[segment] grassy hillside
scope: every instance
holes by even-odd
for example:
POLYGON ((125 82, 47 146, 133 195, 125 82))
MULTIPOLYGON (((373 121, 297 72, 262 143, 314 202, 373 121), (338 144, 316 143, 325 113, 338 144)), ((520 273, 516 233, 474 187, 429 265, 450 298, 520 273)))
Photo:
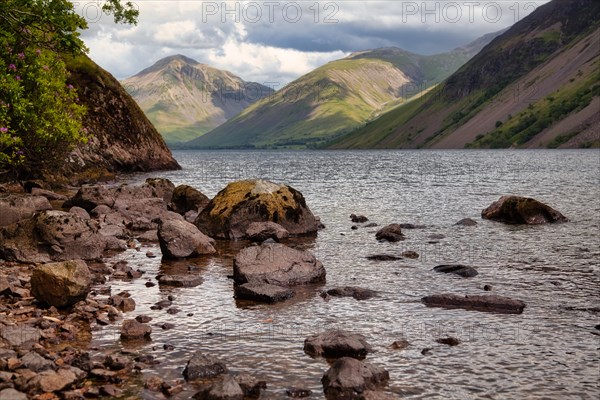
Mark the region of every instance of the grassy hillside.
POLYGON ((160 60, 152 66, 123 81, 123 85, 140 106, 168 143, 172 144, 193 139, 209 131, 227 120, 257 100, 269 94, 270 90, 265 86, 245 81, 229 72, 216 69, 181 55, 177 55, 160 60))
POLYGON ((455 71, 486 44, 494 35, 489 35, 463 48, 439 55, 423 56, 391 47, 353 53, 344 59, 331 62, 299 78, 271 96, 254 104, 235 117, 203 136, 183 145, 190 148, 291 148, 318 147, 355 129, 386 110, 399 104, 443 80, 455 71))
POLYGON ((404 148, 525 147, 556 146, 555 138, 569 131, 572 136, 576 125, 581 135, 590 139, 571 141, 583 147, 593 142, 594 118, 586 107, 590 106, 598 95, 594 85, 598 82, 599 24, 600 3, 589 0, 555 1, 541 7, 494 40, 475 57, 433 90, 414 102, 398 106, 351 133, 328 144, 330 148, 404 148), (560 122, 568 119, 569 123, 560 122))

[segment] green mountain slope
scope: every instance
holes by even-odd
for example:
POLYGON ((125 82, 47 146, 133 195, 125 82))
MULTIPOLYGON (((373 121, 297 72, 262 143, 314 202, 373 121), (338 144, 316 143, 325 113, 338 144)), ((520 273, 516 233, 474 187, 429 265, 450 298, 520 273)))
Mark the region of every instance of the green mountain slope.
POLYGON ((260 84, 245 81, 229 72, 213 68, 181 55, 176 55, 159 60, 154 65, 123 81, 123 85, 140 106, 167 142, 171 144, 196 138, 218 126, 250 105, 270 93, 270 89, 260 84))
POLYGON ((600 27, 600 2, 589 0, 560 1, 555 0, 542 6, 495 39, 470 61, 433 90, 412 102, 398 106, 351 133, 328 144, 330 148, 435 148, 580 147, 600 145, 598 112, 599 108, 600 27))
POLYGON ((440 82, 454 72, 493 38, 495 34, 489 34, 463 48, 459 48, 447 53, 431 56, 424 56, 391 47, 353 53, 346 58, 328 63, 299 78, 269 97, 257 102, 235 117, 208 133, 183 145, 190 148, 248 148, 315 147, 349 132, 385 110, 440 82))

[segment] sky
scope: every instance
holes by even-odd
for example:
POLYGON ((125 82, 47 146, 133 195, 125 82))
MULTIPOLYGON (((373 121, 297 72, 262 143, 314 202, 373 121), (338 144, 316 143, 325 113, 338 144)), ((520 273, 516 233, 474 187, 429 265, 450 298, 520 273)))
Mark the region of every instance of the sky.
POLYGON ((91 58, 119 79, 127 78, 167 56, 181 54, 220 69, 228 70, 246 80, 265 84, 275 82, 283 85, 330 61, 344 57, 352 52, 380 47, 394 46, 420 54, 437 54, 462 46, 487 33, 498 31, 510 26, 547 1, 358 1, 354 0, 334 1, 266 1, 135 0, 131 1, 140 13, 137 25, 116 25, 111 17, 103 14, 98 0, 74 0, 77 12, 85 17, 90 28, 82 33, 91 58))

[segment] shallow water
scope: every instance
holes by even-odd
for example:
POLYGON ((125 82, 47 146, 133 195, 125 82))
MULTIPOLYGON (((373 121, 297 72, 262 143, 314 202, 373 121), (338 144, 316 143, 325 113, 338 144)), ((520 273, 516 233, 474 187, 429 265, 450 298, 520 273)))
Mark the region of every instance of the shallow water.
MULTIPOLYGON (((313 389, 313 398, 322 398, 321 377, 328 367, 326 360, 312 359, 302 351, 304 337, 333 326, 363 333, 376 351, 366 359, 390 370, 389 390, 400 397, 453 399, 596 398, 600 395, 599 366, 600 331, 593 329, 599 323, 600 243, 600 153, 596 150, 566 151, 348 151, 344 152, 240 151, 179 151, 174 153, 184 170, 127 177, 128 182, 141 183, 148 176, 168 177, 176 184, 190 184, 212 197, 230 181, 247 178, 263 178, 288 183, 303 193, 310 208, 327 226, 315 240, 297 240, 293 245, 314 251, 327 270, 327 285, 304 288, 294 299, 273 306, 236 303, 232 296, 232 256, 245 243, 219 243, 219 256, 166 263, 145 257, 146 249, 159 253, 158 248, 143 247, 141 253, 132 250, 116 255, 115 260, 125 259, 146 272, 143 278, 128 282, 110 281, 114 293, 128 289, 138 306, 128 317, 144 314, 154 317, 152 342, 125 345, 132 350, 153 355, 162 363, 143 373, 177 380, 193 351, 202 350, 222 358, 233 372, 252 372, 269 382, 265 398, 285 398, 284 389, 295 386, 313 389), (556 208, 570 219, 569 223, 543 226, 510 226, 480 219, 481 210, 504 194, 531 196, 556 208), (444 292, 480 294, 485 283, 493 286, 494 293, 526 301, 527 307, 521 316, 424 307, 419 298, 425 295, 444 292), (351 230, 350 213, 363 214, 380 225, 396 222, 427 225, 426 229, 406 230, 406 240, 397 244, 379 243, 374 238, 375 227, 351 230), (205 279, 197 288, 145 288, 144 283, 160 272, 185 271, 191 266, 205 279), (323 288, 351 284, 376 290, 379 296, 366 302, 344 297, 325 301, 318 295, 323 288), (479 276, 467 279, 434 273, 430 269, 442 263, 461 263, 477 267, 479 276), (400 254, 407 249, 419 252, 420 259, 388 262, 369 261, 364 256, 377 253, 400 254), (176 297, 174 305, 183 311, 173 316, 149 307, 170 294, 176 297), (462 341, 456 348, 437 343, 436 337, 455 336, 462 341), (388 345, 404 336, 411 344, 407 350, 392 350, 388 345), (479 221, 476 227, 452 226, 465 216, 479 221), (165 331, 155 325, 172 321, 177 328, 165 331), (434 243, 427 237, 435 232, 446 236, 434 243), (420 354, 423 348, 433 348, 428 356, 420 354), (165 343, 175 346, 175 350, 162 350, 165 343)), ((104 349, 121 345, 114 326, 94 333, 93 345, 104 349)), ((187 399, 194 390, 190 388, 178 397, 187 399)), ((143 398, 156 396, 144 391, 143 398)))

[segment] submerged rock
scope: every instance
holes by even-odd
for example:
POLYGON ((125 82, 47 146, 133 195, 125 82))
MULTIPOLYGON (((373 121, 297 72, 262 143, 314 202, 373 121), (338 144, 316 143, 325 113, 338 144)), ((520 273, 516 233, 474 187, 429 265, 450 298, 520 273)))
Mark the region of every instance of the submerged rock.
POLYGON ((380 229, 376 234, 376 239, 381 241, 396 242, 406 239, 402 233, 400 224, 390 224, 380 229))
POLYGON ((198 351, 192 357, 188 362, 183 372, 183 375, 187 381, 199 379, 213 378, 228 372, 226 365, 222 361, 198 351))
POLYGON ((440 265, 433 268, 434 272, 444 273, 448 273, 457 275, 463 277, 473 277, 478 275, 477 270, 473 267, 458 264, 454 265, 440 265))
POLYGON ((81 300, 85 299, 90 290, 91 280, 91 274, 85 262, 81 260, 74 260, 65 262, 51 263, 37 266, 33 271, 31 278, 31 290, 34 297, 39 301, 59 308, 71 306, 81 300))
POLYGON ((347 286, 329 289, 325 292, 327 295, 335 297, 352 297, 357 300, 366 300, 371 298, 375 296, 375 291, 369 289, 357 287, 347 286))
POLYGON ((403 258, 398 256, 386 254, 378 254, 374 255, 370 255, 366 257, 367 259, 375 261, 393 261, 400 260, 403 258))
POLYGON ((367 342, 363 335, 349 332, 343 330, 331 329, 315 335, 310 336, 304 340, 304 352, 313 357, 321 356, 327 358, 332 358, 351 357, 359 359, 364 359, 368 353, 372 352, 372 348, 367 342))
POLYGON ((351 221, 354 223, 364 223, 368 221, 369 220, 366 216, 360 215, 351 214, 350 217, 351 221))
POLYGON ((234 297, 237 299, 242 299, 268 303, 280 302, 288 299, 294 296, 294 291, 288 288, 264 283, 246 283, 241 285, 235 285, 234 290, 234 297))
POLYGON ((460 308, 468 310, 472 310, 488 312, 519 314, 523 312, 526 304, 522 301, 496 295, 467 295, 463 296, 454 294, 437 294, 424 297, 420 300, 427 306, 431 307, 454 308, 460 308))
POLYGON ((308 251, 301 251, 293 249, 282 244, 272 243, 258 246, 252 246, 241 250, 234 258, 233 278, 236 284, 253 283, 264 283, 281 286, 291 286, 323 282, 325 281, 326 272, 321 262, 317 260, 313 254, 308 251))
POLYGON ((216 249, 213 246, 214 240, 210 238, 198 230, 196 226, 186 221, 169 219, 160 221, 157 234, 159 243, 164 258, 183 258, 216 253, 216 249))
POLYGON ((527 224, 531 225, 548 223, 563 222, 568 221, 567 218, 558 211, 534 199, 530 198, 515 196, 503 196, 482 211, 482 218, 502 222, 509 224, 527 224))
POLYGON ((476 226, 477 224, 478 223, 474 220, 470 218, 464 218, 455 223, 454 225, 459 226, 476 226))
POLYGON ((263 180, 245 180, 231 183, 217 194, 199 215, 195 222, 199 229, 209 236, 222 239, 239 239, 244 237, 249 226, 253 222, 264 222, 269 221, 277 223, 287 230, 292 236, 316 234, 318 227, 318 221, 308 207, 302 194, 288 185, 278 184, 263 180))
POLYGON ((345 357, 337 360, 326 373, 322 379, 323 389, 327 399, 365 399, 365 392, 370 391, 375 391, 384 387, 389 382, 389 373, 383 368, 366 363, 353 358, 345 357))

